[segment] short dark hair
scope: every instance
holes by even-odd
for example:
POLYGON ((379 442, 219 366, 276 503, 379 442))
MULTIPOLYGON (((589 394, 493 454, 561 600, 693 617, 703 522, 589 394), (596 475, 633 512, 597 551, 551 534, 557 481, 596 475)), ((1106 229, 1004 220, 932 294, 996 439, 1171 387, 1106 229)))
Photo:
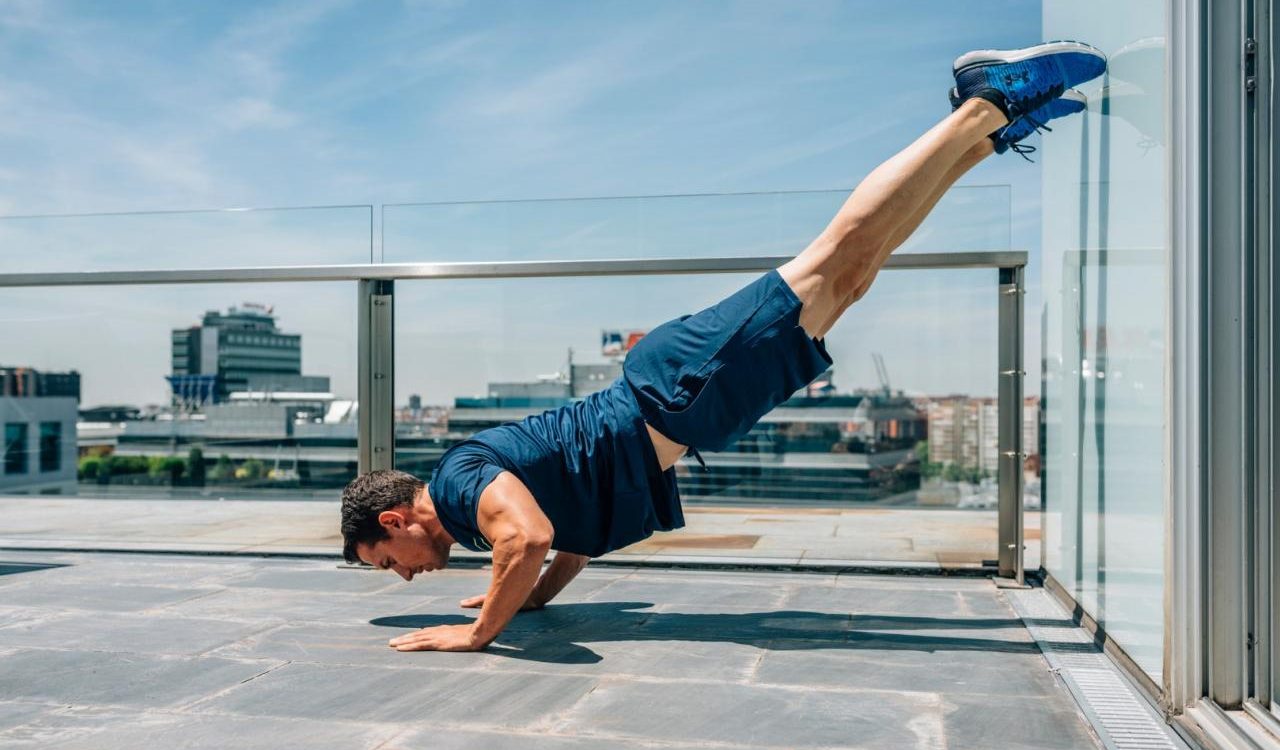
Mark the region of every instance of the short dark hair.
POLYGON ((358 476, 343 489, 341 511, 341 529, 344 541, 343 555, 347 562, 353 564, 361 562, 356 548, 358 544, 371 545, 390 537, 377 519, 382 512, 406 505, 412 505, 415 497, 425 485, 421 480, 405 472, 394 470, 376 470, 358 476))

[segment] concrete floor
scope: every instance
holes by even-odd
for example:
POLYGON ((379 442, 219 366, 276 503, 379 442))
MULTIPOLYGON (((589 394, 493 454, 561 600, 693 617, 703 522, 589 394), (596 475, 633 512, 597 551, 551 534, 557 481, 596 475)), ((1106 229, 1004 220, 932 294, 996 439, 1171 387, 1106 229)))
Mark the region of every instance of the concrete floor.
POLYGON ((0 747, 112 748, 126 746, 248 748, 623 748, 1096 748, 1092 732, 997 588, 988 579, 753 572, 666 571, 615 567, 588 570, 547 610, 521 615, 486 653, 399 653, 385 646, 387 639, 426 625, 466 622, 474 613, 457 608, 457 599, 485 591, 489 573, 480 569, 448 569, 407 584, 391 574, 321 561, 0 551, 0 747))

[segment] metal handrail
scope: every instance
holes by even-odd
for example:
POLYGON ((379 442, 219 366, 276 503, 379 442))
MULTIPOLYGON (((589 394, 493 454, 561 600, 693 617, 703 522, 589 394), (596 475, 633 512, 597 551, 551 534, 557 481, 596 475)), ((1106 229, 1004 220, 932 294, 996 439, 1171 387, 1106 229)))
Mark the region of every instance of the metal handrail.
MULTIPOLYGON (((219 283, 306 282, 375 280, 510 278, 690 274, 745 272, 770 270, 790 260, 793 256, 743 256, 718 258, 681 258, 475 262, 439 262, 157 270, 59 272, 25 272, 0 274, 0 287, 31 287, 219 283)), ((884 268, 896 270, 1021 268, 1027 265, 1027 253, 1018 251, 908 253, 890 256, 884 268)))

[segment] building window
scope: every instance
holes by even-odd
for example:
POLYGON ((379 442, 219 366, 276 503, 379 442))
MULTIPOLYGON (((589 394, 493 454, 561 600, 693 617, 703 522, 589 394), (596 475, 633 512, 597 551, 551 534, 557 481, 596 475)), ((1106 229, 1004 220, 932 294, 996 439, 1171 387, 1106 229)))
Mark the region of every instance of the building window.
POLYGON ((4 471, 6 475, 27 473, 27 442, 28 426, 24 423, 6 423, 4 430, 4 471))
POLYGON ((40 422, 39 460, 41 472, 55 472, 61 470, 62 432, 62 422, 40 422))

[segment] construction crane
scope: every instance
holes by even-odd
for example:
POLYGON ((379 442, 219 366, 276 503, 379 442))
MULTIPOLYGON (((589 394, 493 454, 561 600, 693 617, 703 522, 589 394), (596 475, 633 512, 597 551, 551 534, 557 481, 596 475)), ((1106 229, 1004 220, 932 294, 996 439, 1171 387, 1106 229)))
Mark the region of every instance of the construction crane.
POLYGON ((891 395, 890 383, 887 368, 882 355, 878 353, 872 353, 873 360, 875 364, 877 375, 883 391, 883 395, 887 398, 891 395))

